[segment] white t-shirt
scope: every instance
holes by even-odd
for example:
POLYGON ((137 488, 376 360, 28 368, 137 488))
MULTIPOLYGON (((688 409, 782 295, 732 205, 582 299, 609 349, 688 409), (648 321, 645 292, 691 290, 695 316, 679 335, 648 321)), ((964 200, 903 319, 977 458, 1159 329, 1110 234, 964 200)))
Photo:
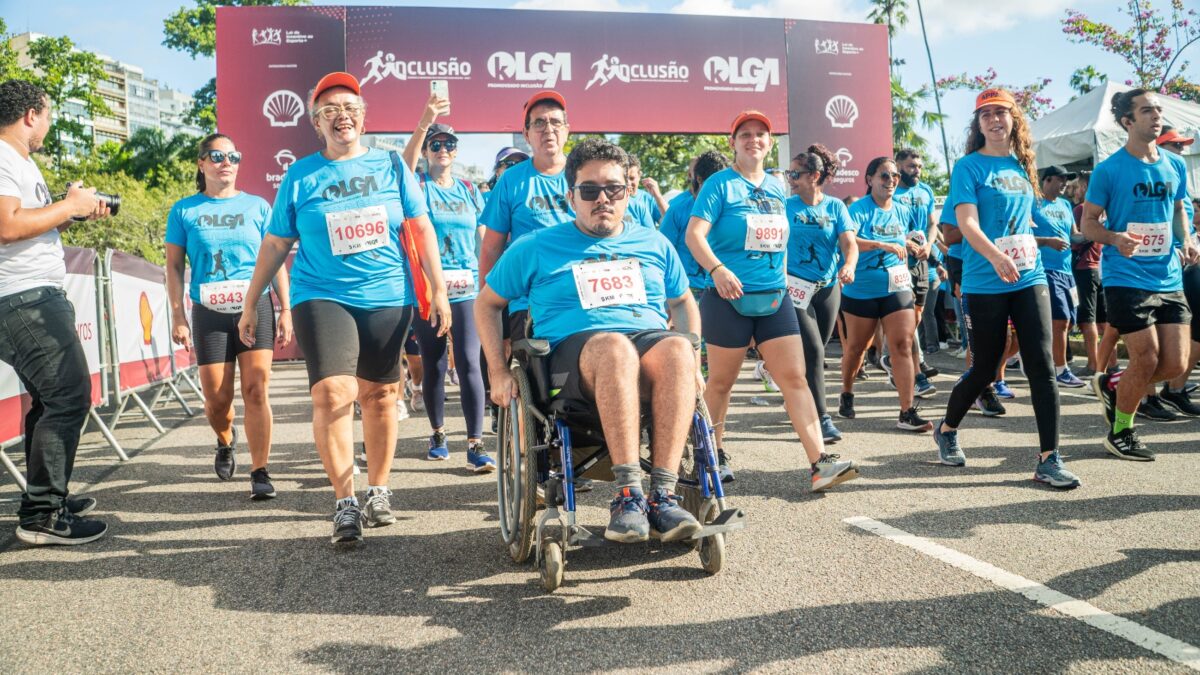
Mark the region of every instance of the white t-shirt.
MULTIPOLYGON (((36 237, 6 245, 0 244, 0 298, 34 288, 44 286, 62 287, 65 276, 64 252, 58 229, 52 229, 36 237)), ((41 208, 51 204, 51 196, 40 170, 32 158, 25 159, 7 142, 0 139, 0 196, 20 198, 22 208, 41 208)))

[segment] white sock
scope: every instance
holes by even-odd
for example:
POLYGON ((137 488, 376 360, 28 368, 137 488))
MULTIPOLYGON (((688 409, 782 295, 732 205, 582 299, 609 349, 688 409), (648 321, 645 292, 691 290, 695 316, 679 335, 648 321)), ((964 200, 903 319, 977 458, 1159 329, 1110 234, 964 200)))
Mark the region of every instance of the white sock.
POLYGON ((367 494, 369 495, 381 492, 388 492, 387 486, 368 486, 367 494))
POLYGON ((340 510, 345 507, 350 506, 358 507, 358 503, 357 498, 353 495, 349 496, 335 501, 335 510, 340 510))

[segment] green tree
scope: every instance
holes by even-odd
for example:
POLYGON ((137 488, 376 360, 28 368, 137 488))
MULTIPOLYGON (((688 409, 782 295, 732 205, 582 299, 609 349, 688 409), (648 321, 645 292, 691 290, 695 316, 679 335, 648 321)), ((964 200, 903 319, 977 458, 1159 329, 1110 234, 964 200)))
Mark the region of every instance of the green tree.
POLYGON ((16 52, 9 43, 12 36, 8 31, 6 23, 2 17, 0 17, 0 81, 6 81, 12 79, 19 79, 23 78, 24 74, 23 70, 18 66, 18 56, 16 52))
POLYGON ((942 121, 942 115, 921 109, 931 95, 929 87, 924 85, 914 91, 906 89, 898 77, 892 79, 891 84, 893 123, 893 143, 895 148, 909 147, 920 150, 927 150, 928 141, 919 133, 919 129, 932 129, 942 121))
MULTIPOLYGON (((194 0, 194 7, 181 7, 164 20, 164 36, 163 45, 189 54, 193 59, 199 56, 214 57, 216 38, 216 9, 221 6, 292 6, 309 4, 308 0, 194 0)), ((195 92, 193 106, 186 118, 208 132, 216 129, 216 87, 214 78, 195 92)))
POLYGON ((152 187, 157 187, 171 181, 174 178, 186 178, 195 170, 190 161, 197 139, 185 134, 177 134, 168 140, 161 129, 148 127, 137 130, 123 146, 110 164, 113 169, 123 171, 135 179, 146 181, 152 187))
POLYGON ((903 61, 895 59, 893 48, 893 39, 896 33, 908 23, 908 0, 871 0, 872 9, 867 15, 868 20, 876 24, 886 25, 888 33, 888 50, 890 66, 894 75, 895 66, 902 65, 903 61))
POLYGON ((1076 69, 1072 74, 1069 83, 1071 87, 1076 93, 1071 100, 1073 100, 1088 93, 1093 89, 1107 81, 1107 75, 1098 71, 1093 66, 1089 65, 1076 69))
MULTIPOLYGON (((673 189, 686 189, 687 168, 692 159, 709 150, 715 150, 733 158, 726 135, 676 134, 623 134, 608 137, 628 152, 637 156, 641 164, 643 175, 657 180, 663 193, 673 189)), ((595 134, 572 135, 563 150, 569 154, 576 144, 588 138, 599 137, 595 134)), ((778 166, 778 147, 776 143, 767 158, 766 166, 778 166)))
POLYGON ((82 102, 85 116, 92 119, 112 113, 94 85, 106 78, 101 60, 93 53, 76 49, 72 40, 66 37, 44 37, 29 43, 29 55, 33 68, 19 70, 19 76, 36 84, 45 91, 56 111, 45 142, 46 152, 55 158, 57 165, 62 163, 66 148, 70 144, 91 148, 94 140, 81 120, 66 114, 65 107, 68 100, 82 102))

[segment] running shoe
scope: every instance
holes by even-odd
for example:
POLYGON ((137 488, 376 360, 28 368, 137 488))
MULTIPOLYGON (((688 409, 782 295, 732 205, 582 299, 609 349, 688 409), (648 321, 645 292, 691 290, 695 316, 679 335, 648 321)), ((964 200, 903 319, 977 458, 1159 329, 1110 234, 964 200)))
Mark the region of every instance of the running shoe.
POLYGON ((1156 421, 1167 422, 1176 421, 1180 418, 1178 414, 1164 406, 1162 402, 1157 395, 1147 395, 1139 405, 1135 415, 1140 418, 1156 421))
POLYGON ((496 463, 494 459, 490 457, 482 443, 469 443, 467 453, 467 461, 472 470, 476 473, 490 473, 496 469, 496 463))
POLYGON ((459 386, 459 377, 456 369, 450 368, 452 369, 448 369, 448 380, 450 385, 455 386, 459 386))
POLYGON ((992 417, 1004 415, 1007 411, 998 398, 996 392, 990 384, 981 394, 977 399, 975 404, 977 409, 986 417, 992 417))
POLYGON ((64 506, 36 521, 19 525, 16 530, 16 537, 24 543, 37 546, 52 545, 79 545, 89 543, 102 537, 107 532, 107 525, 102 521, 74 515, 64 506))
POLYGON ((778 393, 780 390, 767 370, 764 361, 760 360, 755 363, 754 374, 761 382, 766 392, 778 393))
POLYGON ((362 513, 363 519, 368 527, 380 527, 393 524, 397 521, 390 508, 390 501, 391 491, 386 488, 370 488, 366 496, 366 505, 362 513))
POLYGON ((435 461, 447 460, 449 456, 445 432, 435 431, 429 438, 426 460, 435 461))
POLYGON ((729 463, 730 458, 723 449, 718 449, 717 453, 718 457, 718 474, 722 483, 734 482, 735 478, 729 463))
POLYGON ((1170 391, 1168 385, 1164 384, 1159 395, 1160 401, 1174 408, 1180 413, 1186 416, 1193 417, 1200 417, 1200 406, 1192 401, 1187 391, 1174 392, 1170 391))
POLYGON ((998 380, 992 384, 996 396, 999 398, 1008 399, 1012 399, 1016 398, 1016 394, 1010 389, 1005 380, 998 380))
POLYGON ((649 506, 640 490, 629 486, 621 489, 610 504, 610 521, 604 532, 605 539, 616 542, 627 543, 646 541, 649 537, 650 528, 647 516, 649 506))
POLYGON ((855 379, 861 381, 865 381, 870 379, 870 375, 865 371, 865 366, 861 366, 856 375, 855 379))
MULTIPOLYGON (((400 421, 408 419, 410 415, 409 411, 404 399, 401 397, 397 397, 396 407, 397 409, 397 420, 400 421)), ((360 413, 359 412, 361 418, 361 411, 360 413)))
POLYGON ((1139 439, 1133 427, 1129 427, 1118 433, 1109 431, 1104 442, 1105 449, 1117 457, 1125 460, 1150 462, 1155 460, 1155 454, 1146 447, 1139 439))
POLYGON ((333 518, 334 527, 331 540, 333 544, 351 544, 363 541, 362 521, 363 517, 357 504, 344 504, 337 509, 333 518))
POLYGON ((920 365, 921 373, 926 377, 931 379, 937 377, 941 372, 935 367, 931 366, 924 362, 923 361, 920 365))
POLYGON ((69 496, 64 499, 63 504, 70 514, 77 517, 85 516, 92 512, 97 504, 97 499, 88 496, 76 497, 69 496))
POLYGON ((856 464, 851 460, 840 460, 839 454, 822 453, 817 462, 811 465, 811 474, 812 478, 811 491, 819 492, 856 478, 860 475, 856 464))
POLYGON ((652 491, 647 504, 648 510, 646 518, 649 524, 649 535, 666 542, 672 542, 690 538, 703 527, 694 516, 680 505, 681 498, 663 488, 658 488, 652 491))
POLYGON ((1115 420, 1116 402, 1116 392, 1108 386, 1110 374, 1106 373, 1099 373, 1092 380, 1092 390, 1102 406, 1103 414, 1108 428, 1111 430, 1115 420))
POLYGON ((1055 450, 1043 460, 1039 460, 1035 470, 1034 480, 1044 483, 1058 489, 1073 489, 1078 487, 1082 484, 1077 476, 1065 468, 1059 452, 1055 450))
POLYGON ((1067 367, 1054 378, 1060 387, 1071 388, 1081 388, 1085 386, 1085 382, 1078 377, 1067 367))
POLYGON ((423 392, 421 387, 413 387, 410 402, 410 406, 413 411, 419 412, 424 410, 423 392))
POLYGON ((214 468, 217 476, 220 480, 225 481, 230 480, 236 471, 236 463, 235 450, 237 442, 237 436, 236 427, 231 427, 231 442, 227 445, 222 445, 218 440, 214 460, 214 468))
POLYGON ((893 374, 892 361, 891 363, 890 354, 885 354, 878 360, 878 366, 891 378, 893 374))
POLYGON ((914 395, 918 398, 929 398, 933 396, 937 393, 937 389, 928 379, 924 374, 917 374, 915 378, 914 395))
POLYGON ((1082 368, 1075 371, 1075 375, 1079 378, 1086 380, 1089 380, 1095 376, 1097 371, 1089 367, 1086 366, 1082 368))
POLYGON ((855 419, 854 400, 854 394, 850 393, 841 393, 839 400, 838 416, 843 419, 855 419))
POLYGON ((958 430, 942 431, 944 418, 934 426, 933 436, 937 446, 940 463, 950 466, 961 467, 966 465, 965 455, 959 445, 957 437, 958 430))
POLYGON ((833 423, 831 418, 828 414, 820 416, 820 424, 823 440, 827 443, 834 443, 842 439, 842 434, 833 423))
POLYGON ((267 469, 265 467, 253 470, 250 476, 251 484, 251 500, 260 501, 274 498, 276 494, 267 469))
POLYGON ((872 346, 867 350, 865 358, 866 362, 878 369, 882 370, 883 369, 880 363, 877 347, 872 346))
POLYGON ((965 359, 968 350, 965 346, 961 346, 950 354, 957 359, 965 359))
POLYGON ((913 406, 907 410, 901 412, 899 416, 896 428, 907 431, 920 432, 929 431, 932 427, 932 423, 924 419, 919 416, 917 407, 913 406))
POLYGON ((573 481, 575 493, 581 493, 593 491, 594 486, 594 482, 592 479, 577 477, 573 481))

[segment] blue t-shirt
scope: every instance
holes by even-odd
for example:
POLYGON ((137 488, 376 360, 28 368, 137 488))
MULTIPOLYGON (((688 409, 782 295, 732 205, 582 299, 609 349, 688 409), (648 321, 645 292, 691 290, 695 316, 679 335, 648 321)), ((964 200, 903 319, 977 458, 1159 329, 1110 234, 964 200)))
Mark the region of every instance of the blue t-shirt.
POLYGON ((936 289, 938 286, 938 275, 937 270, 940 264, 944 262, 944 256, 939 247, 935 244, 931 249, 930 255, 928 259, 928 279, 931 289, 936 289))
POLYGON ((681 259, 690 288, 701 289, 708 287, 710 283, 707 273, 695 260, 686 244, 686 231, 695 199, 689 190, 675 196, 668 205, 667 211, 662 220, 659 231, 673 246, 681 259))
POLYGON ((599 239, 584 234, 572 222, 541 230, 512 244, 487 276, 487 285, 500 296, 509 299, 527 297, 536 336, 550 341, 552 348, 571 335, 586 330, 628 332, 667 328, 666 301, 688 293, 687 281, 677 253, 667 240, 656 230, 642 227, 625 227, 619 235, 599 239), (584 310, 572 267, 578 263, 638 259, 645 287, 646 303, 604 306, 584 310))
MULTIPOLYGON (((1106 210, 1106 229, 1117 232, 1127 232, 1129 223, 1166 223, 1167 243, 1174 243, 1173 220, 1176 200, 1186 200, 1186 168, 1183 158, 1160 149, 1158 162, 1146 163, 1132 156, 1122 147, 1095 167, 1085 200, 1106 210)), ((1182 290, 1181 264, 1173 245, 1167 245, 1163 255, 1124 257, 1116 247, 1105 245, 1102 249, 1101 274, 1104 287, 1126 287, 1153 292, 1167 292, 1182 290)))
POLYGON ((787 274, 811 282, 828 283, 836 273, 840 258, 839 237, 844 232, 854 233, 856 228, 845 205, 841 200, 825 195, 817 205, 811 207, 798 196, 793 195, 786 201, 785 206, 790 229, 787 252, 787 274))
MULTIPOLYGON (((1060 239, 1069 244, 1074 227, 1073 206, 1066 199, 1059 197, 1052 201, 1041 199, 1037 208, 1033 210, 1034 233, 1035 237, 1060 239)), ((1059 251, 1047 246, 1040 246, 1039 250, 1045 270, 1072 274, 1072 257, 1070 248, 1059 251)))
MULTIPOLYGON (((945 224, 957 228, 957 220, 954 205, 948 197, 944 203, 939 218, 940 224, 945 224)), ((947 246, 946 257, 961 260, 962 256, 961 252, 962 246, 962 240, 947 246)))
POLYGON ((643 188, 628 202, 624 218, 625 225, 639 225, 653 229, 657 228, 657 222, 652 213, 651 207, 655 204, 653 198, 643 188))
POLYGON ((294 305, 313 299, 324 299, 359 308, 398 307, 413 304, 414 298, 405 255, 400 244, 400 233, 404 218, 415 218, 428 213, 424 197, 413 173, 401 162, 401 174, 397 176, 389 153, 373 148, 354 159, 331 161, 318 152, 296 161, 285 174, 277 194, 268 231, 275 236, 300 240, 291 275, 291 292, 294 305), (338 230, 356 224, 348 211, 384 207, 387 218, 386 242, 382 247, 335 256, 331 237, 339 238, 338 230))
POLYGON ((554 225, 574 222, 575 215, 567 196, 568 189, 564 172, 552 175, 541 174, 534 166, 531 158, 507 169, 497 182, 487 202, 480 220, 486 227, 499 233, 509 235, 512 242, 531 232, 554 225))
MULTIPOLYGON (((854 202, 848 209, 849 215, 855 225, 858 239, 892 243, 904 246, 913 223, 917 215, 906 206, 893 201, 891 209, 885 210, 880 208, 870 194, 854 202)), ((865 251, 860 250, 854 282, 843 287, 843 293, 851 298, 864 300, 884 297, 890 295, 887 268, 906 265, 897 255, 880 249, 865 251)))
MULTIPOLYGON (((469 270, 475 273, 477 286, 478 261, 477 255, 479 216, 484 207, 479 193, 457 177, 449 188, 441 187, 425 174, 422 182, 431 221, 436 231, 441 263, 444 270, 469 270)), ((464 301, 476 297, 477 291, 450 299, 452 303, 464 301)))
POLYGON ((226 198, 213 198, 201 193, 182 199, 174 204, 168 215, 165 242, 185 249, 192 271, 188 295, 194 303, 201 304, 200 289, 204 283, 237 280, 250 281, 259 250, 272 211, 264 199, 241 191, 237 196, 226 198))
MULTIPOLYGON (((956 206, 962 204, 974 204, 978 210, 979 225, 984 235, 993 242, 999 237, 1024 234, 1032 235, 1031 219, 1034 202, 1033 188, 1022 165, 1013 156, 999 157, 985 155, 977 151, 960 159, 955 165, 951 179, 951 189, 947 202, 956 206)), ((1000 279, 986 257, 972 248, 969 241, 964 238, 962 247, 963 271, 962 292, 980 294, 1006 293, 1039 284, 1045 285, 1045 275, 1040 255, 1031 269, 1019 271, 1019 281, 1009 284, 1000 279)))
MULTIPOLYGON (((928 235, 929 222, 935 209, 934 192, 926 183, 919 182, 912 188, 905 187, 902 183, 896 188, 893 199, 913 210, 915 215, 913 232, 921 232, 924 236, 928 235)), ((916 267, 921 261, 914 256, 909 256, 908 263, 910 267, 916 267)))
POLYGON ((706 238, 716 257, 737 276, 746 292, 786 289, 785 252, 768 252, 745 249, 749 214, 773 214, 786 227, 785 195, 779 181, 770 175, 765 175, 760 186, 755 186, 730 167, 713 174, 704 183, 696 199, 691 215, 707 221, 713 225, 706 238))

